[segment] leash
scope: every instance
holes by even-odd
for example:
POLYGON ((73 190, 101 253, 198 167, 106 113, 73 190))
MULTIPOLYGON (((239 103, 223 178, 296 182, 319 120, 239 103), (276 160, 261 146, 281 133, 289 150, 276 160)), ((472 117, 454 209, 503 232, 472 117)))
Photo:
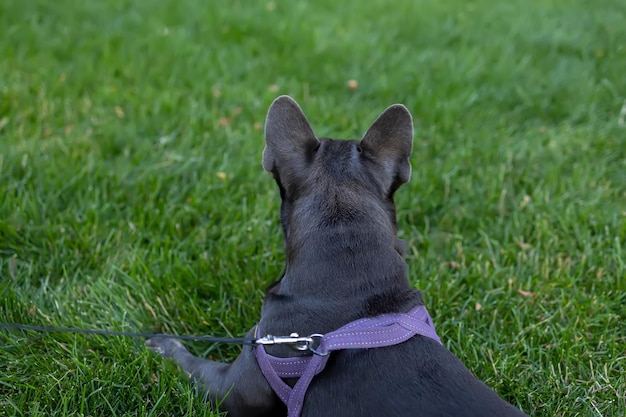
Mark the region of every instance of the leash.
POLYGON ((98 329, 90 329, 63 327, 32 325, 9 323, 0 323, 0 328, 6 329, 53 333, 85 334, 107 336, 137 337, 146 338, 157 337, 194 341, 201 341, 217 343, 237 344, 248 345, 256 345, 256 339, 244 338, 233 338, 206 336, 175 335, 169 334, 150 333, 123 331, 114 331, 98 329))
POLYGON ((0 322, 0 329, 20 330, 51 333, 87 334, 92 335, 110 336, 133 337, 148 338, 157 337, 193 341, 200 341, 212 343, 233 344, 246 345, 250 346, 283 344, 292 346, 296 350, 302 351, 309 350, 315 353, 315 349, 319 344, 321 335, 315 334, 308 337, 301 337, 297 333, 293 333, 288 336, 278 336, 268 335, 258 338, 234 338, 207 336, 177 335, 167 334, 123 331, 114 331, 99 329, 90 329, 34 325, 30 325, 13 323, 4 323, 0 322))

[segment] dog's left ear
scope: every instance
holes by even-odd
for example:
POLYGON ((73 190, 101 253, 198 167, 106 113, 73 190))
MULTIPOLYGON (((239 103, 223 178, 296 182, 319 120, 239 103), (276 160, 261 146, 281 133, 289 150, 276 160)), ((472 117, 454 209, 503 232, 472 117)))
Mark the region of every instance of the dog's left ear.
POLYGON ((413 134, 413 123, 411 114, 406 107, 400 104, 395 104, 386 109, 375 121, 367 131, 360 143, 361 148, 366 156, 373 159, 383 170, 385 176, 384 181, 390 191, 409 181, 411 173, 409 158, 412 150, 413 134))
POLYGON ((278 168, 297 171, 303 167, 311 152, 319 146, 319 141, 315 135, 305 115, 295 100, 288 96, 281 96, 274 100, 268 111, 265 128, 265 134, 266 146, 263 153, 263 166, 266 171, 277 173, 278 168))

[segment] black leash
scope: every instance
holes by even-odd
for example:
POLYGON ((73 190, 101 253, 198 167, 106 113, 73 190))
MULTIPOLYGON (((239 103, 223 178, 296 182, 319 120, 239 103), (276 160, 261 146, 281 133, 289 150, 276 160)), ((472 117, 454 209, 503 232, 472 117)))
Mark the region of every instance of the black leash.
POLYGON ((145 338, 158 337, 191 341, 201 341, 215 343, 250 345, 257 345, 257 338, 233 338, 206 336, 200 336, 178 335, 150 333, 119 331, 113 331, 97 329, 91 329, 71 328, 47 326, 32 325, 8 323, 0 323, 0 328, 41 332, 56 333, 64 333, 87 334, 107 336, 138 337, 145 338))
POLYGON ((234 344, 253 346, 262 345, 287 345, 299 351, 308 350, 316 354, 315 348, 321 341, 323 335, 319 334, 315 334, 308 336, 300 336, 296 333, 292 333, 288 336, 278 336, 268 335, 258 338, 232 338, 208 336, 194 336, 121 331, 113 331, 98 329, 92 329, 72 328, 48 326, 7 323, 0 322, 0 329, 9 329, 53 333, 62 333, 85 334, 108 336, 137 337, 146 338, 158 337, 191 341, 201 341, 213 343, 234 344))

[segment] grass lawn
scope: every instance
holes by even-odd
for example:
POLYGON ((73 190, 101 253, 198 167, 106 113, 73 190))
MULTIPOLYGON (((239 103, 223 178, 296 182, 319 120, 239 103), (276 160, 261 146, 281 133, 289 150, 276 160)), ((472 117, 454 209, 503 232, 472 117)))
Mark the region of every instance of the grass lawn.
MULTIPOLYGON (((261 166, 262 128, 268 104, 279 94, 290 94, 299 101, 320 136, 359 138, 377 114, 392 103, 402 102, 414 113, 416 129, 412 180, 396 194, 400 235, 409 242, 410 279, 422 292, 445 345, 503 397, 532 416, 625 416, 626 400, 626 2, 611 0, 413 1, 248 1, 136 0, 84 1, 2 0, 0 8, 0 322, 224 336, 242 335, 257 321, 264 288, 282 272, 283 250, 278 218, 279 192, 261 166)), ((211 415, 175 366, 147 352, 141 339, 12 331, 0 331, 0 416, 132 416, 211 415)), ((190 349, 203 356, 232 361, 240 348, 191 342, 190 349)))

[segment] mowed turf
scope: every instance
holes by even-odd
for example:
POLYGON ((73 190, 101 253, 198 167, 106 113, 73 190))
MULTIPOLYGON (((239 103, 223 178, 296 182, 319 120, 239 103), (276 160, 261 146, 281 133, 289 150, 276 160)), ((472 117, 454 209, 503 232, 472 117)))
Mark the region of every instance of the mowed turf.
MULTIPOLYGON (((261 166, 264 113, 275 96, 288 93, 300 102, 319 136, 358 139, 377 115, 390 104, 402 102, 414 113, 416 130, 412 181, 396 193, 400 236, 409 242, 410 279, 422 292, 445 345, 504 398, 533 416, 622 416, 626 415, 626 5, 625 1, 411 1, 138 1, 0 1, 0 321, 103 329, 221 336, 242 335, 257 321, 264 288, 281 274, 284 257, 278 216, 279 192, 261 166)), ((11 331, 0 331, 0 416, 130 416, 211 415, 176 366, 147 352, 141 339, 11 331)), ((191 342, 193 353, 228 362, 238 354, 239 347, 191 342)))

